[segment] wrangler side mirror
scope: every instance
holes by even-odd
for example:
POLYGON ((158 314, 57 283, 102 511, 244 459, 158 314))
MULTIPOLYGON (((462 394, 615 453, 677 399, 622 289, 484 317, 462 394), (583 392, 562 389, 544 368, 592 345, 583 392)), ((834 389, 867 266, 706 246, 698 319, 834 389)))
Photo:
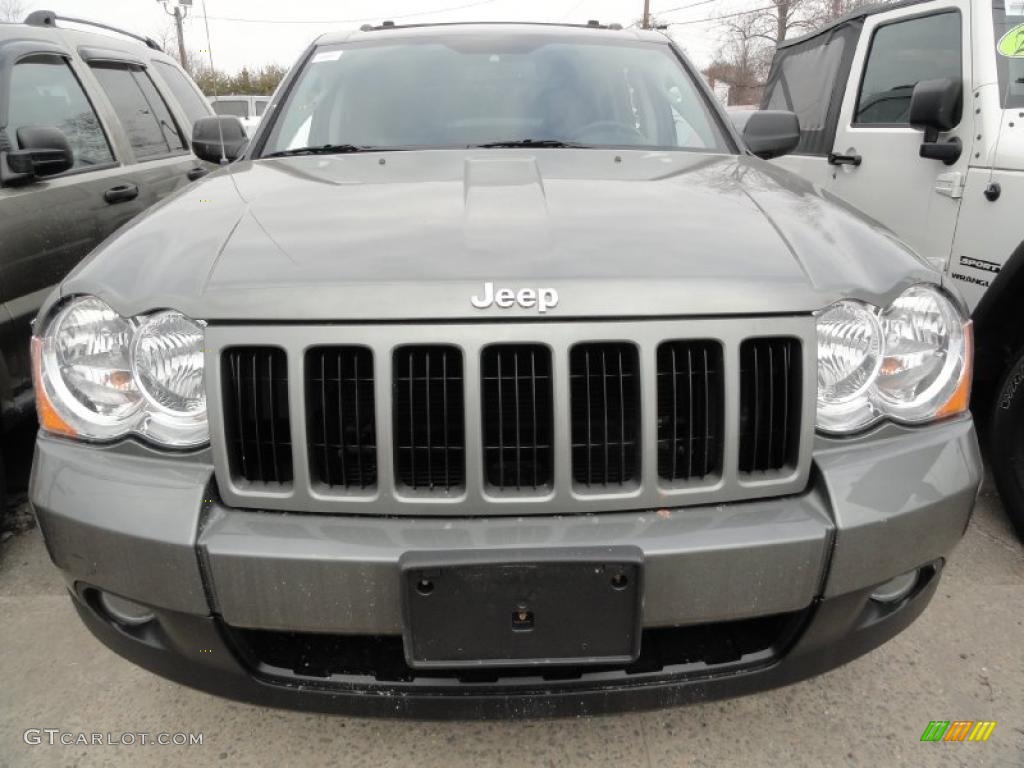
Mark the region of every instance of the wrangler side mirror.
POLYGON ((28 182, 35 178, 57 175, 66 171, 74 166, 74 154, 66 136, 60 129, 53 127, 22 126, 15 132, 19 149, 6 151, 0 157, 0 180, 4 185, 28 182))
POLYGON ((221 162, 222 158, 229 162, 236 160, 243 152, 248 141, 242 122, 235 116, 210 116, 198 119, 193 125, 192 142, 192 150, 198 158, 216 164, 221 162))
POLYGON ((770 159, 787 154, 797 147, 800 139, 799 119, 794 112, 780 110, 749 111, 748 116, 739 114, 731 115, 734 123, 741 128, 742 135, 747 146, 753 154, 764 159, 770 159))
POLYGON ((939 143, 939 134, 953 129, 959 124, 962 110, 962 82, 958 79, 942 78, 918 82, 911 95, 909 122, 911 126, 924 131, 924 140, 919 151, 920 157, 940 160, 947 165, 955 163, 962 155, 962 143, 958 137, 954 137, 945 142, 939 143))

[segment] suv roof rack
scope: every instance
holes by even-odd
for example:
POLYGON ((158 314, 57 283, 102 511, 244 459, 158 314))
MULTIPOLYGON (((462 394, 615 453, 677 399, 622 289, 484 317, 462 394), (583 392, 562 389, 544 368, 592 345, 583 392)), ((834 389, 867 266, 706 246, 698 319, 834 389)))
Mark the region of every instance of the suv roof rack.
POLYGON ((148 36, 144 36, 113 26, 88 20, 63 16, 58 16, 54 11, 40 10, 31 13, 27 16, 24 23, 29 26, 57 28, 57 20, 94 27, 117 33, 134 39, 144 44, 151 49, 161 52, 164 51, 157 42, 148 36))
MULTIPOLYGON (((397 24, 391 20, 385 20, 377 25, 365 23, 359 27, 360 31, 365 32, 395 29, 410 29, 430 27, 466 26, 479 23, 490 24, 502 24, 511 25, 518 24, 549 27, 570 27, 604 29, 618 31, 624 29, 621 23, 602 24, 599 20, 592 19, 583 24, 539 22, 429 22, 406 24, 397 24)), ((926 0, 916 0, 922 3, 926 0)))

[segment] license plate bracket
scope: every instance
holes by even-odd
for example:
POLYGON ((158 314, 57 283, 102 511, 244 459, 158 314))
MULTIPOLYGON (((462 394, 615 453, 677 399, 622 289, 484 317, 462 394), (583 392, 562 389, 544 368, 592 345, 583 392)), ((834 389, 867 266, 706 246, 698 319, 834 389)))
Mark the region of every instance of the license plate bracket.
POLYGON ((625 664, 639 656, 641 631, 643 556, 638 547, 616 547, 499 551, 405 552, 400 561, 404 625, 404 646, 407 663, 414 668, 473 668, 608 664, 625 664))

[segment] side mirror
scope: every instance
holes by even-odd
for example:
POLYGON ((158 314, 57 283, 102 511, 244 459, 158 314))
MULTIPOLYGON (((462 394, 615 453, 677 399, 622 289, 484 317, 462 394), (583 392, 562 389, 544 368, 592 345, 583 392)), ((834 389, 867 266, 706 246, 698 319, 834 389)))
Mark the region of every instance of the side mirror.
POLYGON ((236 116, 209 116, 197 120, 193 125, 192 140, 192 149, 195 155, 201 159, 213 163, 220 163, 224 157, 229 163, 240 157, 248 141, 243 125, 236 116))
POLYGON ((911 95, 909 122, 911 126, 924 131, 924 140, 919 151, 920 157, 941 160, 947 165, 955 163, 962 154, 962 143, 958 137, 954 137, 947 142, 939 143, 939 134, 953 129, 960 121, 962 106, 962 82, 958 79, 943 78, 918 82, 911 95))
POLYGON ((26 182, 36 178, 56 175, 65 172, 74 166, 74 155, 67 138, 62 131, 54 127, 45 127, 23 126, 17 130, 16 139, 20 149, 4 152, 0 161, 0 179, 5 184, 26 182))
POLYGON ((780 110, 749 111, 749 117, 736 115, 733 119, 734 123, 743 122, 742 135, 747 146, 753 154, 764 159, 769 159, 785 155, 795 149, 800 139, 799 119, 794 112, 780 110))

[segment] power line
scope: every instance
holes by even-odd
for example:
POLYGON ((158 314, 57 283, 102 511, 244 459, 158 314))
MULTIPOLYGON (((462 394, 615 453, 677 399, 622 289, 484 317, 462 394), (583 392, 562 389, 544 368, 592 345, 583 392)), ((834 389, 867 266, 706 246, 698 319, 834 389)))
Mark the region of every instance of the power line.
POLYGON ((712 23, 728 19, 771 10, 775 10, 776 6, 767 6, 715 17, 704 19, 700 19, 677 22, 668 22, 668 26, 677 26, 693 24, 708 23, 712 23))
POLYGON ((242 23, 285 24, 337 25, 376 21, 382 18, 388 18, 394 20, 425 16, 477 7, 497 2, 499 0, 477 0, 477 1, 460 5, 388 16, 384 14, 368 17, 341 19, 319 19, 315 20, 277 19, 209 16, 209 20, 225 21, 242 23))
POLYGON ((562 19, 563 21, 574 13, 580 10, 580 6, 584 4, 588 0, 579 0, 581 1, 569 8, 566 12, 562 14, 562 19))
POLYGON ((698 0, 700 1, 685 5, 667 9, 659 10, 655 10, 652 15, 655 17, 659 17, 666 14, 688 9, 720 1, 718 0, 698 0))

